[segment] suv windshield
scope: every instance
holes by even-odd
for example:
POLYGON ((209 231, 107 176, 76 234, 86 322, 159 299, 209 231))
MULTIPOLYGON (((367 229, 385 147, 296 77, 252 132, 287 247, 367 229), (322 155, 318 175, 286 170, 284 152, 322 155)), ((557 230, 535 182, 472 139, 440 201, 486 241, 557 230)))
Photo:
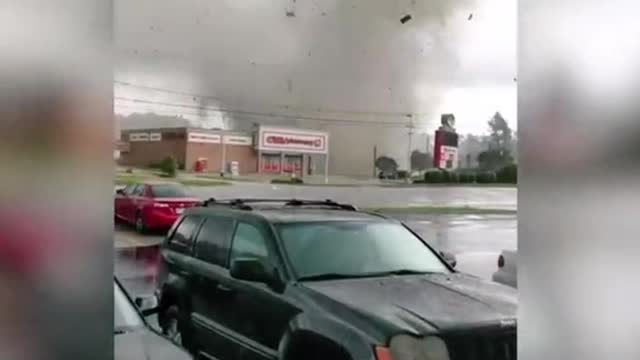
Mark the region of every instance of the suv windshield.
POLYGON ((448 267, 418 238, 403 226, 397 223, 363 222, 314 222, 312 223, 291 223, 278 225, 277 229, 288 257, 299 279, 354 277, 391 274, 434 273, 449 273, 448 267))
POLYGON ((182 186, 174 184, 163 184, 161 185, 153 185, 151 188, 153 197, 158 198, 171 198, 188 197, 189 195, 185 189, 182 186))
POLYGON ((114 282, 114 332, 119 333, 131 330, 143 326, 144 322, 129 299, 118 285, 114 282))

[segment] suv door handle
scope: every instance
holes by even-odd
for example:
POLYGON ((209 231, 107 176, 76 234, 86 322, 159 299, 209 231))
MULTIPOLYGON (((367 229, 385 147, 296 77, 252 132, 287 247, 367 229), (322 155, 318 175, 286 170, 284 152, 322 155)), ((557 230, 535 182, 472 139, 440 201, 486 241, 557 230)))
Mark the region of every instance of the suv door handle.
POLYGON ((176 272, 180 275, 185 276, 190 276, 193 275, 189 272, 185 270, 179 270, 176 272))
POLYGON ((229 295, 234 293, 235 292, 234 289, 222 284, 217 284, 216 286, 216 290, 222 293, 229 294, 229 295))

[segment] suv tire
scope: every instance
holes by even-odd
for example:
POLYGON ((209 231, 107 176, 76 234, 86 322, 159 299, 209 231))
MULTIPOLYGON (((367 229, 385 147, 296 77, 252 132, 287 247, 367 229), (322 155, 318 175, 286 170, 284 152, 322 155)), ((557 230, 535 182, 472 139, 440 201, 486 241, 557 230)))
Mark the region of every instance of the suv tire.
POLYGON ((187 315, 176 305, 172 305, 163 312, 162 317, 162 322, 161 326, 163 335, 165 336, 175 343, 183 347, 192 353, 195 353, 195 349, 191 332, 191 325, 187 315))

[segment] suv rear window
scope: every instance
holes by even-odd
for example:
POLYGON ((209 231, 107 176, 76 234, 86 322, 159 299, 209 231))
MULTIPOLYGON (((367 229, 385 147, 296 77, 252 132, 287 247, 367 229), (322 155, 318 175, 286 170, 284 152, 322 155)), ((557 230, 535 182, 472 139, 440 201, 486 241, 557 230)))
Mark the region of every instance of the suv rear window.
POLYGON ((175 184, 162 184, 160 185, 152 185, 151 190, 152 196, 156 198, 171 198, 188 197, 189 195, 185 188, 179 185, 175 184))
POLYGON ((197 229, 203 217, 195 215, 191 215, 184 218, 178 226, 172 236, 169 242, 169 247, 175 250, 183 252, 191 252, 192 247, 193 243, 193 237, 194 233, 197 229))
POLYGON ((245 223, 239 223, 236 229, 233 239, 231 253, 231 263, 236 259, 245 257, 254 258, 261 260, 266 260, 268 256, 268 252, 265 239, 259 229, 252 225, 245 223))
POLYGON ((216 265, 222 266, 226 266, 229 239, 233 230, 234 220, 222 217, 208 217, 203 224, 197 236, 196 240, 195 251, 198 258, 216 265))

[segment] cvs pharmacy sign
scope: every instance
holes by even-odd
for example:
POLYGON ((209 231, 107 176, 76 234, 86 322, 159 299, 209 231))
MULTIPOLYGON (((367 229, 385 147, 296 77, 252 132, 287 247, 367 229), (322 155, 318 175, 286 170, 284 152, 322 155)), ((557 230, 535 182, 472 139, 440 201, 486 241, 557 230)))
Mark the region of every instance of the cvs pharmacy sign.
POLYGON ((281 129, 269 128, 261 128, 258 146, 259 150, 268 151, 276 151, 280 152, 287 151, 301 153, 326 153, 328 145, 328 134, 323 132, 300 130, 281 129))

